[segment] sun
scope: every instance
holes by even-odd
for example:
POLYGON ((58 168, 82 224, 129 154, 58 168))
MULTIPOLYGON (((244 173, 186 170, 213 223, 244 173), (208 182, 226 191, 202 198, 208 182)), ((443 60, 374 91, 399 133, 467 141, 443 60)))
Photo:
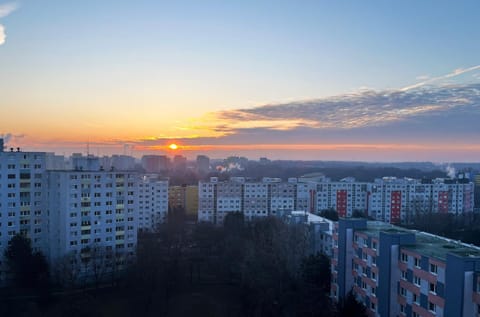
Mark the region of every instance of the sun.
POLYGON ((171 143, 173 144, 168 145, 169 149, 173 150, 177 150, 178 148, 178 147, 175 143, 171 143))

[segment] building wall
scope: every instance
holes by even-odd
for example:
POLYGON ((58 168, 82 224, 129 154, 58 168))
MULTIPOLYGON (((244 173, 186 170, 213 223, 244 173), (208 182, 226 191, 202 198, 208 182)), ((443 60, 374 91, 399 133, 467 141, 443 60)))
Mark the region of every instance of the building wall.
MULTIPOLYGON (((33 250, 45 252, 48 246, 47 235, 47 213, 45 207, 45 179, 44 175, 46 162, 46 153, 34 152, 9 151, 7 152, 0 152, 0 254, 3 254, 8 245, 8 241, 16 234, 20 233, 31 239, 33 250)), ((6 265, 0 257, 0 281, 5 278, 6 265)))
POLYGON ((48 258, 53 265, 64 256, 70 254, 79 256, 83 259, 91 257, 93 248, 103 246, 104 250, 113 254, 122 254, 126 258, 133 258, 136 249, 138 225, 137 213, 138 207, 138 175, 134 173, 113 172, 61 171, 51 171, 47 173, 48 186, 49 236, 48 258))
POLYGON ((139 206, 138 210, 139 222, 139 230, 151 231, 155 230, 158 225, 167 221, 167 217, 169 201, 169 185, 168 180, 160 180, 155 174, 150 176, 143 176, 139 184, 139 191, 138 195, 139 199, 139 206))
POLYGON ((480 277, 478 273, 480 268, 480 248, 455 242, 451 240, 429 234, 358 219, 341 219, 333 232, 332 284, 331 295, 337 299, 344 297, 352 287, 357 298, 367 306, 370 316, 474 316, 479 313, 480 293, 480 277))

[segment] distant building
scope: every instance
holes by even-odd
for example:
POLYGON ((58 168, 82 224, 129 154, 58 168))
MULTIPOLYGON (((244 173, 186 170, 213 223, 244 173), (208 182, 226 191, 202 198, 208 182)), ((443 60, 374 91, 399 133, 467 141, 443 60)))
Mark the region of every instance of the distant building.
POLYGON ((357 298, 366 305, 370 316, 477 316, 480 312, 480 248, 464 244, 431 234, 405 229, 377 221, 367 221, 363 219, 341 219, 334 225, 333 236, 333 257, 331 261, 332 274, 331 295, 337 299, 344 298, 352 288, 357 298))
POLYGON ((277 178, 265 178, 259 182, 251 182, 242 177, 233 177, 228 181, 218 181, 218 177, 211 177, 209 182, 203 181, 199 182, 198 193, 198 220, 218 224, 223 223, 224 217, 231 212, 242 212, 247 220, 251 220, 258 217, 265 217, 271 215, 281 215, 285 213, 300 209, 309 211, 311 202, 310 195, 310 184, 302 183, 298 183, 294 177, 287 182, 283 182, 277 178))
POLYGON ((368 184, 368 215, 378 220, 393 223, 406 223, 410 222, 416 214, 429 213, 448 213, 459 214, 473 212, 474 192, 474 185, 466 179, 437 179, 430 181, 426 181, 410 179, 400 179, 389 177, 385 177, 368 184))
POLYGON ((81 153, 73 153, 71 157, 70 158, 70 163, 71 169, 76 170, 99 170, 101 166, 99 158, 92 155, 83 156, 81 153))
POLYGON ((160 155, 162 156, 159 156, 159 170, 161 173, 169 171, 171 168, 171 162, 170 158, 164 155, 160 155))
POLYGON ((175 172, 184 172, 186 171, 187 161, 186 157, 185 157, 181 155, 175 155, 173 161, 173 167, 175 172))
POLYGON ((111 166, 114 170, 125 171, 130 171, 135 169, 135 158, 130 156, 124 155, 113 155, 111 158, 111 166))
POLYGON ((65 159, 66 158, 62 155, 56 155, 53 153, 46 153, 46 169, 49 170, 63 170, 67 169, 67 165, 65 159))
POLYGON ((210 160, 208 156, 202 155, 198 155, 196 159, 196 167, 197 171, 200 175, 204 175, 209 173, 210 169, 210 160))
POLYGON ((268 164, 272 162, 267 158, 265 157, 262 157, 259 159, 259 163, 263 165, 267 165, 268 164))
POLYGON ((169 186, 169 209, 171 210, 180 209, 185 211, 186 215, 195 216, 196 218, 198 211, 198 186, 190 185, 183 185, 179 186, 169 186))
POLYGON ((351 178, 346 178, 335 182, 322 176, 291 178, 286 182, 276 178, 264 178, 259 182, 253 182, 241 177, 233 177, 228 181, 220 181, 215 177, 199 182, 199 209, 198 220, 221 224, 226 213, 239 211, 243 213, 248 220, 269 215, 276 215, 294 210, 303 210, 315 213, 331 209, 335 210, 340 217, 352 217, 357 212, 378 220, 390 223, 410 223, 417 214, 427 213, 446 213, 459 214, 473 212, 474 190, 473 184, 466 179, 436 179, 431 181, 385 177, 372 183, 358 182, 351 178))
POLYGON ((162 172, 167 170, 167 165, 165 161, 165 156, 155 155, 144 155, 141 160, 142 166, 146 173, 159 173, 161 170, 162 172))
POLYGON ((169 192, 169 185, 168 180, 159 178, 158 175, 144 175, 139 185, 139 192, 138 190, 139 202, 138 214, 139 220, 139 229, 145 231, 154 231, 158 225, 167 221, 169 192))

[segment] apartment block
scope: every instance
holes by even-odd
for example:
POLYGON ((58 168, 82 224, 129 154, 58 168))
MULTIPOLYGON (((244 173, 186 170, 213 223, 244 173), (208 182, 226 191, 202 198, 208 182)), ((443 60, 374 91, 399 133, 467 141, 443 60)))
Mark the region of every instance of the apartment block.
POLYGON ((347 178, 341 181, 335 182, 327 181, 316 183, 316 209, 318 212, 326 209, 335 209, 338 213, 339 217, 351 217, 356 210, 363 212, 368 209, 368 190, 367 183, 357 182, 352 178, 347 178))
POLYGON ((396 226, 376 221, 367 221, 363 219, 340 219, 333 229, 333 257, 331 263, 332 273, 331 296, 337 299, 344 297, 351 288, 359 300, 366 305, 370 316, 404 316, 409 317, 458 316, 478 316, 480 305, 480 248, 426 233, 404 229, 396 226))
POLYGON ((169 197, 169 184, 168 180, 159 178, 158 175, 144 175, 139 183, 138 190, 138 229, 144 231, 153 231, 158 225, 167 221, 169 197))
MULTIPOLYGON (((16 234, 20 233, 31 239, 33 250, 45 252, 48 245, 46 234, 47 228, 47 215, 45 209, 44 174, 46 162, 46 154, 39 152, 21 152, 19 148, 3 152, 0 148, 0 254, 3 255, 10 239, 16 234)), ((6 270, 6 266, 0 257, 0 281, 5 278, 6 270)))
POLYGON ((170 186, 168 193, 168 204, 170 209, 180 208, 185 210, 186 215, 197 216, 198 208, 198 186, 190 185, 184 185, 180 186, 170 186))
MULTIPOLYGON (((107 252, 119 256, 118 260, 123 264, 134 257, 137 241, 138 219, 138 198, 139 176, 134 172, 90 171, 72 171, 50 171, 46 172, 47 186, 47 200, 49 225, 48 236, 49 246, 47 254, 51 263, 55 263, 66 255, 79 256, 84 264, 94 256, 92 252, 102 247, 102 252, 107 252)), ((90 265, 96 265, 92 261, 90 265)))
POLYGON ((375 182, 368 184, 368 203, 367 205, 368 215, 378 220, 395 224, 402 223, 409 223, 417 213, 450 213, 457 214, 473 212, 474 202, 474 184, 465 179, 436 179, 432 180, 400 179, 392 177, 383 177, 385 178, 375 180, 375 182))
POLYGON ((271 215, 276 215, 281 216, 282 214, 296 210, 300 207, 304 210, 310 210, 310 204, 311 200, 310 195, 309 185, 305 183, 298 183, 297 179, 293 178, 285 182, 278 178, 263 178, 262 181, 251 181, 242 177, 234 177, 227 181, 219 181, 217 177, 213 177, 207 182, 199 182, 198 193, 199 200, 198 205, 198 220, 201 221, 219 224, 223 223, 224 216, 231 212, 242 212, 247 220, 251 220, 258 217, 265 217, 271 215))

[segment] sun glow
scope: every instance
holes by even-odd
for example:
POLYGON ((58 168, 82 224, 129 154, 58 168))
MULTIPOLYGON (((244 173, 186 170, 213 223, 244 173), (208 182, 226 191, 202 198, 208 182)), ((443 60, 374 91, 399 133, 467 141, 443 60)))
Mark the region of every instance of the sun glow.
POLYGON ((177 150, 178 148, 178 147, 175 143, 171 143, 173 144, 168 145, 168 148, 172 150, 177 150))

